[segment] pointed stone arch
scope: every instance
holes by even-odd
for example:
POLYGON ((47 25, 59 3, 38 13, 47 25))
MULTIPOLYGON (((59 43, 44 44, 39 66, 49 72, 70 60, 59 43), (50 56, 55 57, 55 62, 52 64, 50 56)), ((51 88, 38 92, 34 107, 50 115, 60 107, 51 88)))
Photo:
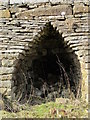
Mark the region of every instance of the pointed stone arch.
MULTIPOLYGON (((26 50, 21 54, 20 53, 19 59, 15 61, 15 66, 16 70, 14 76, 13 75, 13 80, 14 84, 12 86, 12 91, 15 95, 15 99, 17 99, 20 101, 29 99, 31 94, 35 94, 35 96, 37 96, 41 97, 41 101, 45 102, 45 97, 49 97, 48 95, 52 94, 51 88, 49 88, 49 87, 54 85, 53 90, 54 88, 53 93, 58 92, 56 96, 57 97, 62 97, 60 96, 67 97, 67 93, 70 94, 67 91, 68 87, 71 90, 75 97, 79 97, 81 94, 81 75, 80 64, 77 56, 67 44, 62 36, 57 30, 57 28, 54 28, 53 25, 52 26, 50 22, 47 22, 43 28, 33 39, 32 43, 29 43, 28 45, 28 49, 26 50), (42 89, 44 85, 46 85, 48 91, 43 91, 46 93, 42 93, 42 89), (63 91, 65 87, 66 93, 63 92, 63 91), (60 83, 59 85, 56 83, 60 83), (59 90, 60 88, 60 92, 59 90)), ((34 102, 36 102, 34 99, 33 102, 31 100, 30 102, 31 104, 35 104, 34 102)))

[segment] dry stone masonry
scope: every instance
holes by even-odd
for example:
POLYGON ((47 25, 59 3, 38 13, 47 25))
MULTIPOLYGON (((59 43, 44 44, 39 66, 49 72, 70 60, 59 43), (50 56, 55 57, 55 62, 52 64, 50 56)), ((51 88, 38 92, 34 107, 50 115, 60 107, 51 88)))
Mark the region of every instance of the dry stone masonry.
POLYGON ((59 31, 60 35, 62 32, 62 38, 67 42, 67 46, 69 46, 71 51, 67 51, 72 53, 76 55, 77 55, 79 63, 80 63, 80 67, 77 67, 77 69, 80 69, 82 74, 81 81, 80 79, 81 85, 82 98, 88 99, 88 86, 90 83, 90 53, 89 28, 89 12, 90 14, 89 7, 89 0, 44 0, 42 3, 42 0, 34 0, 33 2, 28 0, 22 1, 24 2, 19 4, 17 3, 13 3, 16 1, 12 0, 9 2, 7 1, 3 3, 2 0, 0 2, 0 93, 4 93, 7 89, 6 95, 11 98, 12 94, 11 89, 15 89, 13 78, 15 80, 17 69, 19 67, 15 66, 18 65, 17 62, 19 60, 23 61, 24 58, 28 56, 29 56, 31 60, 36 53, 36 51, 35 46, 33 46, 36 36, 39 36, 40 30, 41 32, 46 24, 46 23, 50 22, 54 29, 56 27, 57 31, 59 31))

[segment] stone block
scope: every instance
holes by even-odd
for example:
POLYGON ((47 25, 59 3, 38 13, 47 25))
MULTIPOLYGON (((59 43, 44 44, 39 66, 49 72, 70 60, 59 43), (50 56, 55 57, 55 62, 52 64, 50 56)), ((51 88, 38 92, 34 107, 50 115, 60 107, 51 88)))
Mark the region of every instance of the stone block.
POLYGON ((11 6, 10 11, 12 13, 14 13, 19 12, 19 8, 16 6, 11 6))
POLYGON ((90 63, 86 63, 85 66, 86 69, 90 69, 90 63))
POLYGON ((0 10, 0 18, 10 18, 11 17, 10 13, 8 9, 4 10, 0 10))
POLYGON ((13 66, 14 60, 4 59, 2 61, 2 66, 4 67, 8 67, 13 66))
POLYGON ((1 81, 6 80, 12 80, 12 78, 13 74, 8 74, 6 75, 0 75, 0 80, 3 80, 1 81))
POLYGON ((32 3, 30 4, 41 3, 48 2, 48 0, 10 0, 11 5, 12 4, 17 3, 32 3))
POLYGON ((85 70, 87 71, 87 75, 90 75, 90 69, 85 70))
POLYGON ((14 67, 1 67, 0 70, 0 75, 7 74, 15 73, 14 72, 14 67))
POLYGON ((0 110, 4 110, 4 104, 3 100, 0 100, 0 110))
POLYGON ((11 93, 11 89, 7 88, 9 89, 5 88, 0 88, 0 93, 5 95, 10 95, 11 93), (4 93, 5 93, 6 94, 4 94, 4 93))
POLYGON ((0 59, 0 68, 2 65, 2 59, 0 59))
POLYGON ((84 3, 89 5, 89 0, 73 0, 75 4, 76 3, 84 3))
POLYGON ((37 8, 33 10, 29 10, 21 13, 16 14, 17 17, 20 18, 27 18, 36 17, 39 16, 37 17, 42 16, 58 16, 59 14, 59 17, 62 13, 63 11, 65 14, 66 15, 72 15, 72 10, 71 6, 67 5, 56 5, 58 6, 49 7, 43 8, 45 7, 41 8, 37 8))
POLYGON ((9 80, 5 81, 0 81, 0 88, 11 88, 11 81, 9 80))
POLYGON ((89 85, 90 83, 90 73, 87 77, 88 81, 89 85))
POLYGON ((64 3, 69 4, 73 3, 73 1, 71 0, 51 0, 49 1, 53 4, 63 3, 62 4, 64 3))
POLYGON ((89 8, 87 7, 89 6, 84 6, 84 4, 76 4, 75 6, 74 4, 73 11, 74 14, 84 13, 88 13, 89 8))
POLYGON ((73 18, 70 18, 66 19, 65 23, 68 29, 72 29, 73 23, 74 25, 75 20, 71 19, 73 18))
POLYGON ((90 61, 90 56, 86 56, 85 58, 85 62, 89 63, 90 61))

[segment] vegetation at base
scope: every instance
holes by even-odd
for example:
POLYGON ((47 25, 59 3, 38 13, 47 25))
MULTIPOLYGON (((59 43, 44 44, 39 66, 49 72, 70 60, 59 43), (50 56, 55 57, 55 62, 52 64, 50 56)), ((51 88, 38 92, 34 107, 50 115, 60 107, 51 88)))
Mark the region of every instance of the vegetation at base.
POLYGON ((2 116, 4 118, 87 118, 88 116, 88 103, 86 101, 74 99, 75 100, 64 98, 57 98, 55 102, 48 102, 44 104, 39 105, 31 106, 26 103, 24 105, 16 106, 16 103, 14 107, 14 108, 19 107, 19 111, 18 112, 14 112, 0 111, 0 116, 2 116))

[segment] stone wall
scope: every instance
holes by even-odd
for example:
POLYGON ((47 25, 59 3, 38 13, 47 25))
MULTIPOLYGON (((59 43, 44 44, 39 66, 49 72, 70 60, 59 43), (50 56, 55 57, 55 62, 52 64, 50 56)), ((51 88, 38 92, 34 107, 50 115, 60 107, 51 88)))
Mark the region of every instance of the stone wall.
POLYGON ((43 28, 45 24, 49 21, 54 26, 52 27, 57 27, 57 29, 61 34, 62 32, 62 36, 67 43, 70 47, 72 52, 74 52, 78 57, 78 59, 81 65, 82 79, 82 97, 86 98, 87 100, 88 92, 88 80, 90 76, 90 58, 89 60, 90 55, 89 51, 90 47, 89 36, 89 28, 88 26, 89 22, 89 17, 88 13, 90 12, 89 9, 89 1, 87 0, 79 1, 81 0, 70 0, 66 2, 66 0, 50 0, 48 3, 48 0, 46 0, 43 4, 42 2, 38 0, 39 2, 35 3, 31 3, 15 4, 4 4, 0 3, 0 93, 3 93, 6 89, 7 91, 6 93, 9 98, 11 95, 11 84, 13 84, 12 77, 14 76, 15 72, 15 61, 21 57, 22 60, 24 55, 25 57, 26 51, 28 55, 34 53, 34 49, 30 51, 33 47, 32 44, 34 40, 34 37, 39 34, 39 33, 43 28), (30 47, 27 45, 31 43, 30 47))

